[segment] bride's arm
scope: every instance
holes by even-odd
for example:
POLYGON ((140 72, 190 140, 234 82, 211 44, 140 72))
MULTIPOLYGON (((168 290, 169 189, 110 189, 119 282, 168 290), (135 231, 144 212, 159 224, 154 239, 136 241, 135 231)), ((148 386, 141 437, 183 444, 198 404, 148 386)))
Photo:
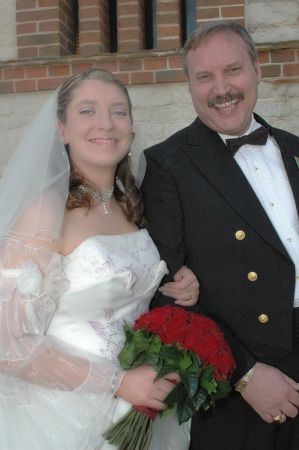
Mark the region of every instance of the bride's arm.
POLYGON ((174 276, 174 282, 169 282, 159 288, 159 290, 163 295, 176 299, 175 304, 182 306, 192 306, 196 304, 198 300, 200 291, 200 285, 197 278, 193 272, 186 266, 182 266, 179 270, 174 276))
POLYGON ((49 388, 47 401, 51 401, 51 395, 60 396, 64 391, 103 394, 108 394, 112 398, 115 393, 129 402, 154 407, 164 407, 162 401, 173 387, 167 380, 152 381, 156 376, 151 367, 147 366, 142 369, 136 369, 126 373, 120 369, 119 365, 70 345, 56 338, 47 335, 46 331, 56 310, 60 297, 67 288, 68 283, 62 271, 62 259, 59 254, 37 246, 25 244, 18 240, 11 239, 1 247, 1 268, 0 297, 1 301, 0 318, 0 375, 8 388, 10 396, 18 396, 23 382, 30 382, 26 387, 27 402, 30 403, 30 389, 35 392, 37 385, 49 388))

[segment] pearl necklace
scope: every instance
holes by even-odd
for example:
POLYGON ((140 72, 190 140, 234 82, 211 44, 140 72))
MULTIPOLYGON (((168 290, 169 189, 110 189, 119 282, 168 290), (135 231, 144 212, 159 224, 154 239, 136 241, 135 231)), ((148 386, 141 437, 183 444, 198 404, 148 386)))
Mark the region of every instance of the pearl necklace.
POLYGON ((111 198, 113 194, 114 190, 114 185, 109 191, 109 192, 103 194, 96 190, 92 190, 89 188, 83 185, 80 185, 79 187, 83 193, 87 193, 91 195, 91 197, 95 199, 100 199, 102 202, 105 215, 106 214, 108 214, 108 211, 106 206, 105 201, 107 198, 111 198))

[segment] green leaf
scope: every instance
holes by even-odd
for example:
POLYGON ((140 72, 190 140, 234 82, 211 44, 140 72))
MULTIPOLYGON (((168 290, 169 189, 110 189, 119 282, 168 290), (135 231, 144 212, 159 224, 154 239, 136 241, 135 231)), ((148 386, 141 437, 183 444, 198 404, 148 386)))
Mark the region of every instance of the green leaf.
POLYGON ((186 391, 182 382, 179 382, 175 387, 168 395, 163 402, 171 406, 177 403, 179 405, 180 403, 184 403, 186 398, 186 391))
POLYGON ((161 347, 159 354, 160 357, 164 359, 170 360, 174 362, 178 362, 181 360, 182 356, 181 352, 175 345, 167 346, 165 345, 161 347))
POLYGON ((201 386, 208 391, 208 394, 215 393, 216 391, 217 383, 215 382, 211 382, 208 380, 201 380, 200 383, 201 386))
POLYGON ((164 363, 159 371, 157 376, 155 380, 155 381, 164 376, 176 371, 176 365, 174 364, 168 364, 164 363))
POLYGON ((212 375, 214 371, 214 366, 205 366, 204 365, 203 370, 201 377, 202 380, 208 380, 212 375))
POLYGON ((201 406, 205 401, 207 397, 207 392, 203 389, 200 388, 196 394, 196 395, 193 396, 191 400, 195 410, 198 411, 201 406))
POLYGON ((177 413, 179 424, 180 424, 189 420, 195 412, 194 407, 191 400, 187 397, 185 401, 186 402, 180 402, 177 406, 177 413))
POLYGON ((198 389, 199 381, 198 377, 194 374, 188 371, 183 373, 181 372, 179 372, 180 378, 186 389, 186 392, 189 397, 193 397, 197 390, 198 389))
POLYGON ((218 381, 217 383, 218 387, 217 391, 213 394, 213 398, 216 399, 226 398, 228 395, 232 390, 232 389, 229 383, 227 382, 222 381, 218 381))
POLYGON ((164 420, 172 414, 176 412, 176 405, 171 406, 173 407, 168 407, 167 409, 159 411, 159 415, 162 421, 164 420))
POLYGON ((182 353, 183 358, 180 359, 179 364, 180 370, 184 371, 191 366, 192 366, 192 360, 188 354, 188 352, 184 349, 182 353))

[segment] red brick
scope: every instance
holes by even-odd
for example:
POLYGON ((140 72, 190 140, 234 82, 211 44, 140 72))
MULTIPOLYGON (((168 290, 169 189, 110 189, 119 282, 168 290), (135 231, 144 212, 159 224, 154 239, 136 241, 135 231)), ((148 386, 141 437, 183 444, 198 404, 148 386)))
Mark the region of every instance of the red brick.
POLYGON ((56 31, 57 33, 60 29, 60 25, 58 21, 56 20, 52 20, 54 21, 49 21, 39 22, 39 32, 42 33, 47 32, 51 32, 56 31))
POLYGON ((80 32, 90 31, 94 31, 94 30, 98 31, 100 29, 99 24, 99 20, 89 20, 87 21, 82 21, 80 24, 80 32))
POLYGON ((14 93, 14 83, 12 82, 0 82, 0 94, 14 93))
POLYGON ((79 21, 86 19, 95 19, 100 17, 99 12, 99 8, 97 7, 95 8, 79 8, 79 21))
POLYGON ((30 58, 37 57, 38 55, 38 51, 36 47, 30 47, 28 48, 19 48, 18 51, 18 58, 30 58))
POLYGON ((50 66, 49 69, 49 76, 70 76, 70 66, 65 64, 65 65, 50 66))
POLYGON ((168 38, 165 39, 158 39, 157 43, 157 47, 161 49, 170 49, 181 48, 182 46, 181 40, 178 38, 174 39, 168 38))
POLYGON ((279 65, 269 65, 267 66, 263 66, 261 67, 262 71, 262 77, 279 77, 281 74, 281 66, 279 65))
POLYGON ((79 54, 82 56, 87 56, 85 57, 92 56, 98 56, 101 51, 101 48, 99 44, 93 43, 95 44, 80 44, 79 54))
POLYGON ((217 8, 203 8, 199 10, 200 18, 201 20, 210 19, 215 19, 219 17, 220 15, 220 10, 217 6, 217 8))
POLYGON ((48 66, 38 66, 36 67, 30 67, 26 68, 26 78, 41 78, 46 77, 48 76, 47 67, 48 66))
POLYGON ((140 30, 137 28, 128 28, 126 29, 118 29, 118 42, 120 43, 124 40, 138 40, 140 37, 140 30))
POLYGON ((16 68, 17 69, 12 68, 4 69, 4 80, 8 80, 23 79, 25 75, 25 73, 24 69, 20 69, 16 68))
POLYGON ((226 18, 243 17, 244 17, 244 7, 240 6, 233 6, 229 7, 222 7, 221 9, 221 13, 222 17, 226 18))
POLYGON ((17 24, 17 35, 20 35, 30 33, 35 33, 37 30, 37 24, 35 23, 24 23, 22 24, 17 24))
POLYGON ((60 45, 50 45, 41 47, 38 48, 39 56, 42 57, 61 56, 64 56, 66 53, 61 47, 60 45))
POLYGON ((158 25, 165 24, 163 25, 175 24, 179 24, 180 22, 180 17, 178 13, 176 12, 172 13, 164 14, 159 14, 157 17, 157 23, 158 25))
POLYGON ((36 89, 36 84, 35 80, 24 80, 20 81, 16 81, 15 84, 15 91, 18 92, 28 92, 35 91, 36 89))
POLYGON ((86 6, 86 7, 91 6, 95 6, 99 7, 100 5, 100 1, 102 0, 79 0, 79 9, 86 6))
POLYGON ((129 41, 125 42, 121 41, 118 43, 118 52, 123 52, 121 53, 128 52, 139 51, 144 49, 144 46, 140 40, 131 40, 133 41, 129 41))
POLYGON ((59 7, 59 5, 60 1, 58 0, 39 0, 39 6, 40 8, 51 7, 59 7))
POLYGON ((157 32, 158 38, 163 37, 179 37, 181 33, 180 26, 178 25, 167 26, 159 25, 157 28, 157 32))
POLYGON ((75 74, 84 72, 95 65, 91 63, 81 63, 79 64, 73 64, 72 67, 72 74, 75 74))
POLYGON ((299 75, 299 65, 298 63, 296 64, 287 64, 283 65, 283 74, 286 76, 290 76, 299 75))
POLYGON ((50 33, 46 34, 35 34, 28 36, 26 36, 18 37, 17 42, 18 47, 24 46, 22 47, 34 46, 59 43, 58 42, 60 41, 60 37, 59 33, 50 33))
POLYGON ((258 60, 260 64, 265 64, 270 62, 270 52, 266 51, 264 52, 258 52, 258 60))
POLYGON ((271 52, 271 62, 276 63, 291 62, 295 61, 295 52, 292 50, 277 50, 279 51, 271 52))
POLYGON ((54 9, 44 10, 40 9, 40 10, 29 11, 23 12, 18 12, 16 13, 16 17, 17 23, 28 22, 44 20, 59 19, 59 11, 58 9, 54 9))
POLYGON ((154 81, 154 72, 147 71, 149 72, 135 72, 131 73, 131 80, 132 84, 152 84, 154 81))
POLYGON ((96 43, 99 41, 100 33, 99 31, 93 31, 95 32, 80 33, 80 45, 86 43, 96 43))
POLYGON ((141 60, 128 60, 126 61, 120 61, 119 63, 119 67, 120 71, 137 71, 142 69, 142 65, 141 60))
POLYGON ((169 68, 172 69, 181 69, 182 67, 182 56, 178 56, 176 57, 169 57, 169 68))
POLYGON ((17 0, 16 3, 16 10, 33 9, 36 7, 36 1, 34 0, 17 0))
POLYGON ((138 14, 139 12, 139 7, 136 3, 136 5, 132 4, 125 5, 117 4, 117 16, 134 16, 138 14))
POLYGON ((3 70, 0 70, 0 80, 4 79, 3 78, 3 70))
POLYGON ((69 78, 70 77, 66 77, 62 78, 63 77, 59 78, 49 78, 37 80, 37 90, 41 91, 46 90, 53 90, 55 89, 61 84, 69 78))
POLYGON ((163 2, 157 1, 157 14, 161 13, 162 12, 167 12, 171 13, 174 11, 179 11, 180 6, 179 4, 179 0, 173 0, 175 1, 165 3, 163 2))
POLYGON ((166 69, 167 67, 167 59, 165 58, 161 59, 157 59, 151 58, 153 59, 145 59, 144 62, 144 70, 159 70, 166 69))
POLYGON ((117 73, 115 74, 124 84, 128 85, 131 84, 130 79, 130 74, 126 73, 117 73))
POLYGON ((113 73, 117 71, 118 69, 118 65, 116 61, 101 61, 97 63, 96 62, 95 67, 102 69, 107 70, 113 73))
POLYGON ((159 82, 164 83, 168 83, 186 81, 186 79, 184 75, 182 70, 167 70, 165 71, 157 71, 156 76, 156 81, 159 82))

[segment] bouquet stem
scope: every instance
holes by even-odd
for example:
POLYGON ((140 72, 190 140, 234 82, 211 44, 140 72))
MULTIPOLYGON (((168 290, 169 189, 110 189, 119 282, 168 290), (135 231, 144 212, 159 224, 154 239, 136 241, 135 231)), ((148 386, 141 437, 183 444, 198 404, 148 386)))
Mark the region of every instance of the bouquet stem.
POLYGON ((110 445, 116 445, 119 450, 148 450, 152 436, 153 418, 150 417, 132 407, 129 412, 105 432, 102 436, 107 440, 110 445))

